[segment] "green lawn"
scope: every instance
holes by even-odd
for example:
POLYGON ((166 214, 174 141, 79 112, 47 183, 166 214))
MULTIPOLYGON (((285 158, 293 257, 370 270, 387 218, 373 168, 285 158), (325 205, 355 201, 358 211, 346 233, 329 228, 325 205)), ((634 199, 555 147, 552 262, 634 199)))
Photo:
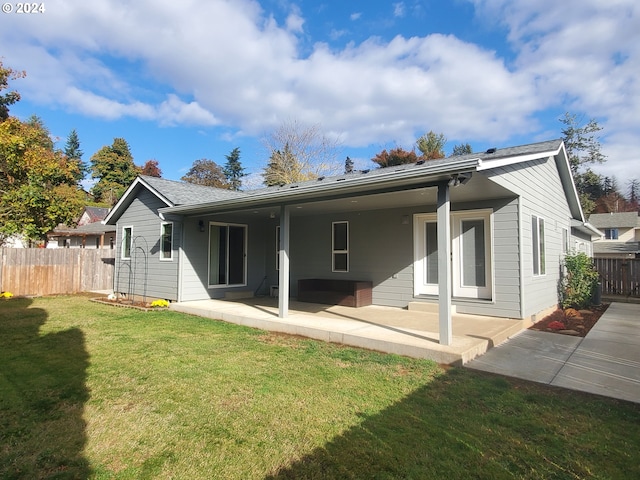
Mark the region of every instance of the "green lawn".
POLYGON ((0 479, 67 478, 127 479, 376 478, 380 479, 537 478, 640 478, 640 405, 567 391, 457 368, 446 370, 431 362, 403 358, 265 332, 171 312, 143 312, 92 303, 85 296, 0 300, 0 479))

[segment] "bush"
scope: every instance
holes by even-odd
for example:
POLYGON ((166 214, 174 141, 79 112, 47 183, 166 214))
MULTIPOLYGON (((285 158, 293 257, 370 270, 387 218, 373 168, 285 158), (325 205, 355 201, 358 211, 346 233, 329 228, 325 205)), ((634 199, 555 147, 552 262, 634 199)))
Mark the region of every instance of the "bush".
POLYGON ((561 303, 564 309, 570 307, 578 309, 588 307, 591 303, 592 296, 599 279, 599 275, 595 268, 591 259, 585 253, 578 253, 574 254, 568 254, 565 258, 565 275, 563 280, 562 297, 561 303))

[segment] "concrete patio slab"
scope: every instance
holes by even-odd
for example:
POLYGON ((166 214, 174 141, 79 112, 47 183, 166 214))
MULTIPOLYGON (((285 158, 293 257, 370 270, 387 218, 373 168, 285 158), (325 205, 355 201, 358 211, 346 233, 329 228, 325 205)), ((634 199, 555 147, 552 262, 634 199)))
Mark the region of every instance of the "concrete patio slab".
POLYGON ((209 300, 175 303, 170 306, 174 310, 270 331, 302 336, 315 339, 417 358, 427 358, 443 364, 462 364, 481 354, 527 326, 526 322, 500 318, 465 315, 454 315, 453 320, 453 341, 451 345, 440 345, 438 332, 439 324, 437 314, 389 307, 371 306, 358 308, 312 304, 292 301, 288 318, 278 318, 277 300, 268 298, 253 298, 240 301, 209 300))
POLYGON ((526 331, 467 364, 469 368, 501 374, 552 385, 640 403, 640 305, 613 303, 584 339, 544 332, 526 331))

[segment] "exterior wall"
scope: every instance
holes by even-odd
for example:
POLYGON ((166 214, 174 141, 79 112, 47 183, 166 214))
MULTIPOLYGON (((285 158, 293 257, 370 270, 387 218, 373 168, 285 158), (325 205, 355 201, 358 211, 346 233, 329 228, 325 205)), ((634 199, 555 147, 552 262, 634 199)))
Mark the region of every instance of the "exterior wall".
POLYGON ((183 222, 184 234, 184 244, 180 255, 181 263, 181 269, 180 273, 181 283, 180 301, 188 301, 212 298, 224 298, 226 292, 241 291, 247 291, 259 294, 268 294, 270 285, 277 285, 277 276, 275 268, 275 246, 274 233, 277 220, 273 219, 256 218, 250 215, 225 215, 223 216, 205 216, 194 218, 185 218, 183 222), (208 226, 211 221, 217 222, 247 225, 247 285, 228 287, 208 287, 208 243, 209 239, 208 226), (199 225, 200 220, 205 227, 205 232, 201 232, 199 225), (267 262, 270 266, 267 272, 267 262))
POLYGON ((528 318, 555 306, 558 304, 557 286, 560 278, 560 272, 563 255, 563 229, 571 232, 570 220, 571 214, 554 158, 537 160, 495 169, 488 174, 493 181, 513 191, 521 196, 521 220, 522 242, 521 263, 523 283, 522 282, 524 305, 522 318, 528 318), (532 215, 544 219, 545 231, 545 265, 546 273, 542 275, 533 275, 533 252, 532 215))
MULTIPOLYGON (((405 308, 410 302, 415 300, 413 276, 414 249, 413 214, 435 212, 435 205, 426 205, 421 207, 340 213, 305 217, 293 217, 291 229, 291 296, 297 296, 297 280, 304 278, 334 278, 371 281, 373 285, 373 304, 405 308), (336 221, 349 221, 349 272, 331 272, 331 224, 336 221)), ((519 286, 520 282, 517 199, 501 199, 487 202, 453 205, 452 211, 488 208, 493 208, 493 269, 495 281, 493 288, 493 301, 465 299, 453 299, 459 313, 466 313, 520 318, 519 286)), ((430 298, 420 297, 424 301, 437 301, 436 297, 430 298)))
POLYGON ((114 291, 126 294, 165 299, 175 301, 178 297, 178 247, 181 242, 181 222, 173 221, 172 260, 160 260, 160 244, 161 226, 163 222, 158 213, 159 208, 166 207, 165 203, 160 200, 146 189, 141 189, 130 205, 117 222, 116 241, 116 266, 114 284, 114 291), (122 247, 123 227, 133 226, 132 237, 131 259, 122 259, 122 247))
POLYGON ((571 234, 570 243, 570 251, 573 253, 585 253, 588 257, 593 257, 593 250, 592 245, 591 236, 587 234, 576 230, 572 230, 571 234))

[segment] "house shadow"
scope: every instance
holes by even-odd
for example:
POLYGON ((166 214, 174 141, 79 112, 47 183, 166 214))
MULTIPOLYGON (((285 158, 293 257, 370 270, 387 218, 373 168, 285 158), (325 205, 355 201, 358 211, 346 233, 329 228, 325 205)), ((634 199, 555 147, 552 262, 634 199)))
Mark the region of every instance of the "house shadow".
POLYGON ((82 456, 86 441, 86 424, 83 418, 84 405, 90 396, 86 383, 86 375, 89 359, 83 332, 77 328, 41 334, 40 330, 49 318, 46 310, 31 307, 33 300, 19 298, 8 301, 0 310, 0 478, 62 478, 85 479, 91 475, 90 463, 82 456))

